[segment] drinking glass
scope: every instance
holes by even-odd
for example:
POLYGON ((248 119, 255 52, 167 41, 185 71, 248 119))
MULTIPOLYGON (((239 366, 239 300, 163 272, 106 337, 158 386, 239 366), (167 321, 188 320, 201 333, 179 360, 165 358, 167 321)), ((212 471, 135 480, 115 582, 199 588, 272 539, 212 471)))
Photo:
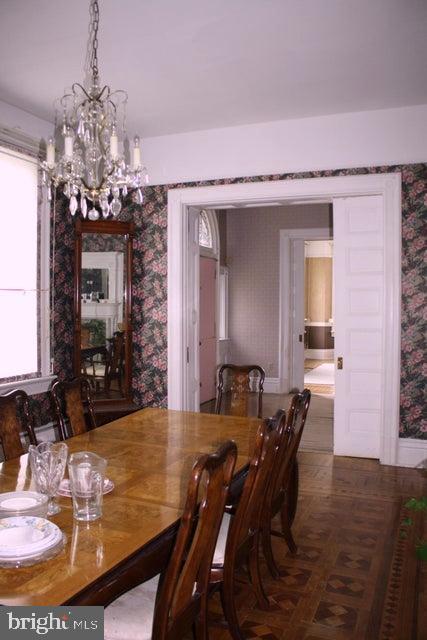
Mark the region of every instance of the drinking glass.
POLYGON ((75 520, 92 521, 102 517, 103 490, 105 473, 107 461, 98 455, 91 452, 78 452, 71 455, 69 460, 68 467, 70 486, 73 502, 73 512, 75 520))
POLYGON ((68 455, 68 446, 64 443, 59 443, 43 442, 36 446, 34 445, 29 445, 29 457, 32 474, 38 491, 48 496, 48 506, 47 515, 53 515, 57 513, 61 510, 60 506, 55 502, 55 497, 64 474, 68 455))

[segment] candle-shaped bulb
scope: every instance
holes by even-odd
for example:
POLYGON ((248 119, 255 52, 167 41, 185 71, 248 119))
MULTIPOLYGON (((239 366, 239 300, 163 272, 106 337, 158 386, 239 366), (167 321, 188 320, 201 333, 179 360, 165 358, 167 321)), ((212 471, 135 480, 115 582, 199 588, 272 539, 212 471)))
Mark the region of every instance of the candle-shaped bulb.
POLYGON ((71 160, 73 155, 73 139, 70 128, 68 129, 64 139, 64 153, 65 157, 69 160, 71 160))
POLYGON ((115 126, 113 126, 112 133, 110 139, 110 155, 112 160, 117 160, 118 158, 118 137, 117 135, 115 126))
POLYGON ((134 170, 137 170, 141 165, 141 159, 140 140, 139 136, 135 136, 134 140, 134 144, 132 162, 132 166, 134 170))
POLYGON ((54 141, 51 137, 48 141, 46 153, 46 161, 49 168, 53 168, 55 164, 55 148, 54 141))

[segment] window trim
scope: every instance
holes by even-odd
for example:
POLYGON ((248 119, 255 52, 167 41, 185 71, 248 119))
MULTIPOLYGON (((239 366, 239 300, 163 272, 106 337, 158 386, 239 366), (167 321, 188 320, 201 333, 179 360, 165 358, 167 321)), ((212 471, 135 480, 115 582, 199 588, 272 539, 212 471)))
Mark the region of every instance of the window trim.
POLYGON ((57 377, 52 374, 51 351, 51 338, 50 315, 51 306, 50 293, 50 208, 46 190, 41 184, 41 173, 38 158, 21 151, 17 147, 19 143, 13 148, 9 146, 3 147, 0 140, 1 151, 22 159, 36 166, 37 172, 37 201, 39 232, 39 248, 40 262, 38 266, 40 270, 39 290, 40 327, 39 342, 40 370, 42 375, 29 378, 24 378, 0 383, 0 394, 6 393, 10 390, 18 388, 24 390, 30 395, 46 392, 52 381, 57 377))

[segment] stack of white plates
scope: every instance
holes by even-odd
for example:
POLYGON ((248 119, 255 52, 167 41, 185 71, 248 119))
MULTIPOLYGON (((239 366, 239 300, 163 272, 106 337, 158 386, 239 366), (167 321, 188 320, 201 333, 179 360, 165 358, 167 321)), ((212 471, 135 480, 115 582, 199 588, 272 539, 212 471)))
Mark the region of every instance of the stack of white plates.
POLYGON ((63 535, 60 529, 53 523, 46 519, 32 516, 19 516, 0 519, 0 565, 11 564, 19 564, 25 561, 44 557, 50 551, 61 543, 63 539, 63 535))
POLYGON ((40 493, 32 491, 13 491, 15 492, 0 493, 0 518, 24 515, 33 516, 46 517, 48 506, 48 497, 40 493))

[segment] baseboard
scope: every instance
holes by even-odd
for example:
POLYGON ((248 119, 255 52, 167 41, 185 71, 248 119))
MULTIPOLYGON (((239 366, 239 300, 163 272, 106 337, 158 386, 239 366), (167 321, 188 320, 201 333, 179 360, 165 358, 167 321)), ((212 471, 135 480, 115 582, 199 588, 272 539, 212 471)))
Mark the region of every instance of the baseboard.
POLYGON ((314 359, 333 359, 334 357, 334 349, 305 349, 304 356, 305 354, 305 358, 314 359))
POLYGON ((277 394, 281 393, 280 384, 280 379, 278 378, 266 378, 264 382, 264 392, 266 393, 270 393, 277 394))
POLYGON ((397 466, 427 468, 427 440, 424 440, 412 438, 399 438, 398 447, 397 466))

